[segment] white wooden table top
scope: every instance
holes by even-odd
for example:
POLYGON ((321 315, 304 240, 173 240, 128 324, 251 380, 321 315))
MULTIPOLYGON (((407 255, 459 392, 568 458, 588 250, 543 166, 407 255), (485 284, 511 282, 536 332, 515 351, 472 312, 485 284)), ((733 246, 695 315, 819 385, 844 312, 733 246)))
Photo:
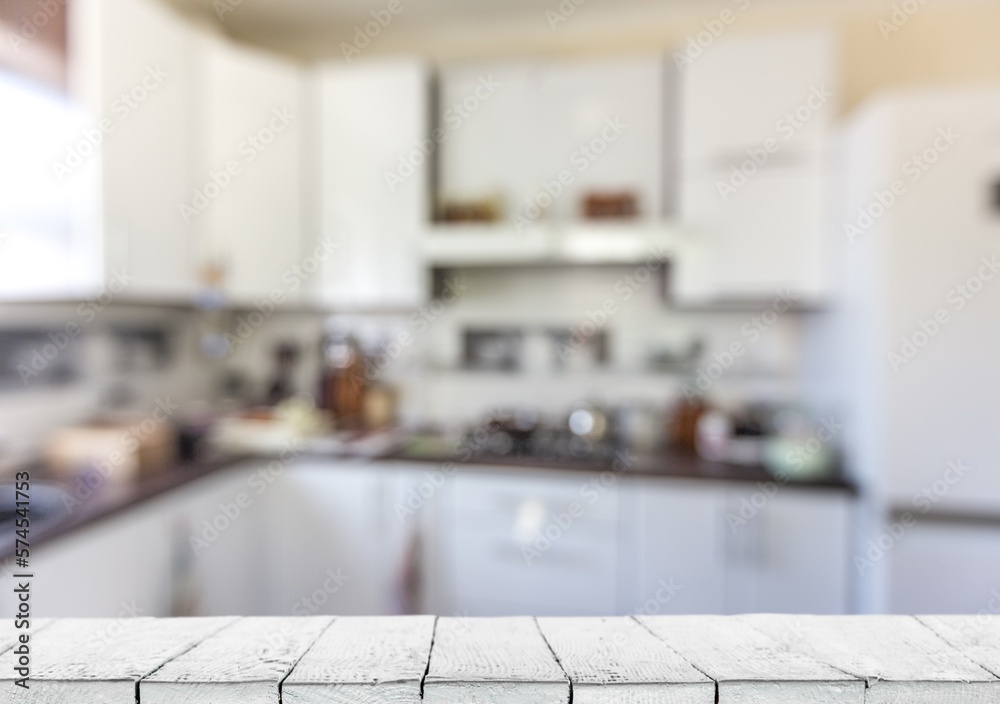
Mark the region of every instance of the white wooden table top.
POLYGON ((725 617, 716 616, 577 618, 513 618, 355 617, 80 620, 36 620, 31 626, 29 689, 16 685, 21 631, 11 622, 0 623, 0 702, 115 704, 321 704, 401 704, 424 701, 441 704, 841 704, 982 704, 1000 702, 1000 616, 812 616, 752 615, 725 617))

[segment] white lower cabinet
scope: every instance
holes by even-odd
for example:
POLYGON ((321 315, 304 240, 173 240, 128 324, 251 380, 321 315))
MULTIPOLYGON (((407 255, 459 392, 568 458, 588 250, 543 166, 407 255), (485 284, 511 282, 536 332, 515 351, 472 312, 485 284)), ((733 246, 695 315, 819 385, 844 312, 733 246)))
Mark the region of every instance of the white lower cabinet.
POLYGON ((840 491, 786 487, 771 483, 733 486, 728 490, 725 521, 727 527, 726 574, 726 612, 731 613, 762 612, 835 614, 851 612, 853 498, 848 493, 840 491))
POLYGON ((268 507, 269 543, 266 552, 273 560, 268 569, 275 579, 271 607, 273 613, 281 615, 350 614, 357 615, 390 613, 394 611, 391 589, 392 568, 384 547, 386 517, 384 488, 387 476, 382 467, 366 461, 302 459, 290 467, 275 490, 268 507))
POLYGON ((265 478, 267 460, 247 461, 188 485, 159 499, 153 504, 152 512, 160 518, 160 530, 170 538, 170 600, 172 613, 211 616, 232 614, 261 615, 269 612, 268 595, 271 575, 265 541, 269 532, 266 513, 274 485, 265 478))
POLYGON ((622 613, 743 613, 750 612, 845 613, 850 612, 852 497, 845 492, 784 487, 774 484, 689 482, 654 478, 634 480, 622 492, 624 542, 633 555, 623 562, 624 583, 619 609, 622 613))
MULTIPOLYGON (((168 615, 167 578, 169 571, 169 546, 154 517, 138 517, 126 523, 117 518, 109 519, 77 533, 41 546, 31 551, 31 610, 34 617, 68 617, 109 618, 168 615)), ((14 613, 13 586, 15 581, 5 569, 1 597, 6 613, 14 613)))
POLYGON ((508 469, 464 468, 450 480, 437 505, 436 539, 439 543, 447 612, 473 616, 532 615, 595 615, 615 613, 617 600, 618 532, 618 503, 616 483, 602 484, 597 474, 528 470, 530 475, 521 476, 508 469))
POLYGON ((270 613, 297 615, 326 614, 362 615, 453 612, 452 601, 442 596, 443 574, 440 565, 447 542, 444 532, 437 529, 438 492, 445 492, 453 475, 442 471, 438 465, 404 462, 310 458, 294 462, 274 489, 267 507, 268 537, 265 549, 270 558, 271 590, 270 613))
POLYGON ((631 547, 623 563, 620 613, 654 615, 659 613, 672 614, 725 613, 725 583, 727 537, 725 521, 726 491, 723 485, 707 485, 703 482, 668 481, 642 478, 632 480, 622 488, 623 543, 631 547))
POLYGON ((933 521, 917 515, 916 523, 904 528, 898 518, 895 524, 902 527, 898 539, 882 540, 883 546, 866 546, 864 558, 871 561, 870 569, 879 567, 878 562, 884 559, 888 566, 887 610, 892 613, 939 613, 1000 614, 1000 524, 983 522, 933 521))
MULTIPOLYGON (((842 491, 579 472, 429 464, 301 457, 291 461, 259 459, 242 462, 33 550, 35 616, 289 615, 431 613, 468 616, 774 612, 849 613, 853 496, 842 491)), ((961 593, 970 612, 983 609, 1000 584, 994 530, 919 525, 891 554, 894 583, 921 587, 893 591, 894 610, 935 612, 946 596, 961 593), (955 529, 970 534, 967 551, 953 551, 955 529)), ((2 577, 0 604, 14 609, 10 571, 2 577)))
MULTIPOLYGON (((36 617, 93 617, 112 618, 142 616, 258 614, 267 612, 264 556, 252 546, 260 545, 266 526, 261 519, 264 503, 247 481, 259 463, 245 463, 196 481, 61 538, 43 544, 32 551, 33 593, 32 605, 36 617)), ((11 590, 4 589, 4 599, 11 590)), ((5 571, 4 583, 10 579, 5 571)))
POLYGON ((437 490, 431 542, 439 554, 426 564, 434 612, 482 616, 524 614, 557 615, 780 612, 805 613, 848 613, 851 609, 851 542, 853 497, 845 491, 763 485, 529 470, 522 474, 508 468, 464 468, 437 490))
MULTIPOLYGON (((85 617, 261 615, 384 614, 419 608, 417 600, 406 596, 407 584, 419 598, 418 572, 402 573, 403 565, 418 565, 413 546, 388 497, 401 480, 393 466, 334 459, 285 461, 256 458, 200 479, 33 550, 33 611, 44 617, 85 617)), ((13 613, 13 583, 9 569, 3 572, 0 603, 13 613)))
POLYGON ((442 566, 446 547, 436 528, 442 496, 447 496, 450 482, 454 475, 448 465, 401 462, 397 464, 379 463, 377 472, 383 476, 384 531, 380 548, 381 559, 388 568, 387 590, 390 597, 390 613, 426 613, 448 615, 453 614, 453 605, 445 593, 445 575, 442 566))

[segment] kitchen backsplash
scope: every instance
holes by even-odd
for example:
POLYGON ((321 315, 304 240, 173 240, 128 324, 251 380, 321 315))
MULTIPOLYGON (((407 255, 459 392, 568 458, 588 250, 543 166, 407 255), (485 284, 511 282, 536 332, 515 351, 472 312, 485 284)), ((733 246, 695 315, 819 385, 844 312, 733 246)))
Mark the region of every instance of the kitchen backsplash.
POLYGON ((22 307, 5 306, 0 313, 0 368, 3 374, 0 392, 8 403, 0 404, 0 466, 9 460, 34 455, 52 429, 87 418, 100 409, 126 409, 139 411, 161 399, 186 406, 200 398, 210 386, 214 368, 199 358, 191 311, 121 305, 98 310, 86 303, 38 305, 22 307))
POLYGON ((438 296, 413 313, 405 315, 332 316, 327 325, 380 343, 368 376, 398 384, 402 391, 402 412, 407 422, 462 422, 497 406, 527 406, 557 412, 582 399, 615 403, 634 400, 664 405, 684 391, 721 399, 800 399, 801 313, 785 311, 787 293, 776 291, 772 300, 740 310, 677 310, 664 299, 663 272, 645 272, 634 266, 595 267, 540 267, 452 270, 438 274, 438 296), (488 360, 469 357, 475 352, 488 360))
POLYGON ((605 266, 449 270, 438 275, 437 296, 414 312, 325 316, 317 312, 278 311, 259 324, 248 310, 228 312, 224 328, 232 350, 217 360, 206 358, 202 348, 206 330, 204 315, 193 311, 117 306, 83 317, 79 305, 51 305, 5 310, 0 316, 0 352, 17 359, 3 359, 2 394, 17 398, 17 404, 5 404, 0 419, 0 454, 31 452, 51 428, 86 417, 102 407, 134 407, 138 400, 168 395, 182 404, 218 400, 229 392, 251 401, 262 397, 274 366, 274 353, 279 344, 292 341, 301 350, 293 378, 297 389, 316 395, 321 364, 320 342, 325 332, 345 331, 365 342, 369 355, 365 377, 399 387, 402 419, 408 424, 463 423, 495 408, 529 406, 556 413, 581 400, 615 403, 635 401, 664 406, 685 392, 721 400, 798 399, 802 394, 799 365, 803 314, 783 311, 781 292, 758 307, 735 311, 687 311, 675 309, 664 298, 663 273, 605 266))

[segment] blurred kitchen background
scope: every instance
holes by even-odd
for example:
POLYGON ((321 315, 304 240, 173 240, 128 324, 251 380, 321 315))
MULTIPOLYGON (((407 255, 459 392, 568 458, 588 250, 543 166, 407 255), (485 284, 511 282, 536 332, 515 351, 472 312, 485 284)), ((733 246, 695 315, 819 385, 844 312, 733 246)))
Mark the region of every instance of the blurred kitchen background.
POLYGON ((797 612, 1000 612, 1000 446, 997 442, 1000 182, 1000 5, 992 1, 836 0, 546 0, 542 2, 244 0, 4 0, 0 13, 0 420, 3 603, 13 610, 14 475, 29 472, 34 616, 437 613, 446 615, 797 612))

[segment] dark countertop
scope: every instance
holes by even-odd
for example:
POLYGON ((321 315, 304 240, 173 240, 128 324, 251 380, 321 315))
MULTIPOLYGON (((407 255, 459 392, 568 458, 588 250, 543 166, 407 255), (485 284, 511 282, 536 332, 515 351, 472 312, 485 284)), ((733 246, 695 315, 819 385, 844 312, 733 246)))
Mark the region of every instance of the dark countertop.
MULTIPOLYGON (((551 460, 520 456, 459 458, 446 452, 416 453, 403 449, 371 457, 372 461, 408 462, 438 465, 451 462, 460 467, 503 467, 526 472, 533 470, 592 472, 614 471, 625 476, 671 478, 732 482, 774 482, 795 488, 836 490, 857 493, 854 485, 846 479, 838 476, 816 481, 779 481, 762 466, 746 466, 706 460, 687 452, 668 450, 648 455, 619 456, 619 461, 551 460)), ((32 550, 43 543, 74 532, 126 511, 192 482, 245 461, 268 458, 257 454, 230 454, 209 459, 181 463, 131 483, 108 484, 89 496, 77 497, 72 493, 75 485, 54 478, 41 463, 20 468, 30 472, 32 485, 55 484, 75 496, 54 513, 55 520, 32 523, 29 540, 32 550)), ((8 535, 0 536, 0 560, 5 561, 14 556, 15 538, 12 524, 8 535)), ((349 455, 332 455, 306 451, 301 455, 334 459, 360 459, 349 455)))
POLYGON ((505 467, 528 470, 533 469, 601 472, 608 470, 628 476, 671 478, 733 482, 774 482, 789 487, 830 489, 857 493, 855 485, 842 475, 839 466, 831 476, 815 480, 779 480, 762 465, 744 465, 706 460, 693 453, 674 449, 666 449, 651 454, 622 456, 617 460, 599 462, 584 460, 547 459, 527 456, 472 456, 467 459, 444 452, 412 452, 404 449, 387 455, 380 459, 440 464, 451 462, 460 467, 505 467))
MULTIPOLYGON (((133 482, 107 483, 88 495, 78 488, 85 485, 55 478, 41 462, 19 468, 30 473, 30 485, 36 489, 42 486, 57 487, 68 493, 68 497, 54 513, 52 520, 32 520, 28 542, 32 550, 43 543, 97 523, 199 479, 253 457, 253 455, 228 455, 211 459, 181 463, 133 482)), ((8 535, 0 535, 0 560, 5 561, 14 556, 15 538, 12 525, 8 535)))

